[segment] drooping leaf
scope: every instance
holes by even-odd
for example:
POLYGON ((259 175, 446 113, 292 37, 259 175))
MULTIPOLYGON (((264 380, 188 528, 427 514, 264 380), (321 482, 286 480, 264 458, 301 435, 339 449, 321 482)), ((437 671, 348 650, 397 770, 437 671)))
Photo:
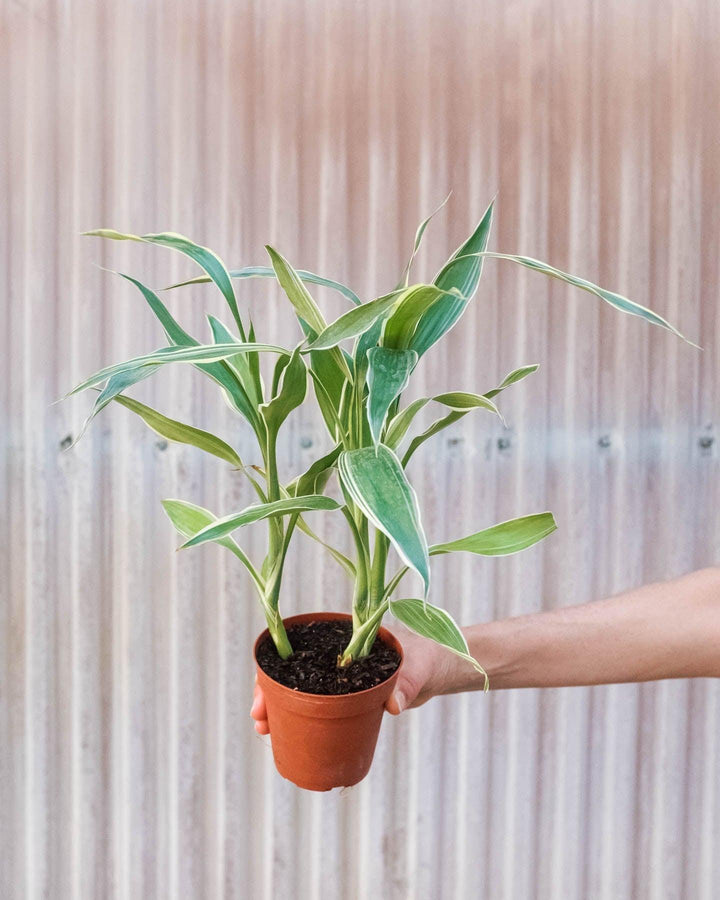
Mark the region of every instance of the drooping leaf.
POLYGON ((369 426, 374 443, 379 444, 387 412, 394 401, 406 387, 411 373, 417 361, 417 354, 411 350, 397 350, 384 347, 374 347, 367 353, 369 365, 367 379, 369 392, 367 404, 369 426))
POLYGON ((260 413, 270 433, 276 433, 289 414, 302 403, 306 395, 307 383, 307 370, 300 354, 300 345, 294 350, 289 359, 283 357, 277 362, 281 368, 276 392, 272 399, 260 406, 260 413))
POLYGON ((276 345, 253 343, 234 343, 223 345, 218 344, 187 347, 165 347, 136 358, 104 368, 77 385, 67 396, 73 395, 103 382, 117 374, 135 370, 151 365, 158 366, 176 362, 190 363, 205 362, 212 362, 229 358, 240 352, 271 352, 289 356, 291 352, 276 345))
MULTIPOLYGON (((217 518, 208 510, 185 501, 174 499, 167 499, 162 501, 163 507, 174 527, 183 537, 191 538, 206 527, 216 522, 217 518)), ((218 538, 215 542, 234 553, 248 570, 260 594, 264 594, 264 582, 247 556, 234 539, 228 536, 218 538)))
POLYGON ((370 447, 343 452, 339 457, 338 464, 341 481, 351 498, 372 523, 389 538, 403 560, 422 577, 427 594, 430 579, 428 549, 420 518, 417 498, 397 458, 391 450, 381 444, 376 448, 370 447))
MULTIPOLYGON (((350 288, 337 281, 316 274, 308 271, 299 269, 295 272, 303 282, 315 284, 331 288, 342 295, 355 305, 361 305, 361 300, 350 288)), ((271 267, 259 266, 228 270, 231 278, 237 279, 258 278, 276 278, 275 270, 271 267)), ((211 282, 210 278, 203 276, 180 282, 162 289, 166 291, 186 286, 211 282)))
POLYGON ((366 303, 345 313, 328 326, 322 330, 310 345, 311 350, 319 350, 337 346, 342 341, 366 332, 374 322, 390 310, 402 295, 404 291, 397 290, 366 303))
POLYGON ((116 402, 135 413, 154 431, 163 438, 175 442, 194 446, 223 460, 238 468, 244 467, 242 461, 236 452, 224 441, 210 433, 167 417, 148 406, 130 397, 119 395, 114 398, 116 402))
POLYGON ((248 507, 240 512, 221 518, 204 528, 183 544, 181 549, 187 548, 211 541, 215 541, 242 526, 268 518, 313 510, 335 510, 339 508, 337 501, 323 495, 306 495, 308 496, 288 498, 248 507))
POLYGON ((419 435, 412 439, 401 463, 406 466, 415 451, 426 441, 442 430, 458 421, 474 409, 479 408, 485 409, 496 414, 505 425, 504 418, 495 404, 486 396, 463 392, 452 392, 435 396, 431 399, 444 405, 451 409, 450 413, 433 423, 419 435))
POLYGON ((494 200, 488 207, 478 225, 471 235, 451 257, 432 282, 438 287, 448 291, 455 290, 459 296, 449 296, 439 301, 427 310, 418 324, 409 346, 421 356, 453 326, 462 314, 477 288, 482 270, 482 258, 471 256, 486 249, 492 224, 494 200))
POLYGON ((182 253, 197 263, 217 286, 225 298, 240 332, 242 339, 246 340, 246 336, 229 274, 222 260, 210 249, 199 245, 182 235, 170 232, 153 234, 138 235, 123 233, 110 229, 99 229, 83 233, 89 236, 95 236, 117 240, 128 240, 164 246, 182 253))
POLYGON ((104 387, 99 393, 91 410, 74 440, 71 446, 75 445, 82 438, 90 423, 98 413, 108 405, 114 399, 128 388, 150 376, 157 370, 158 366, 148 366, 143 368, 125 372, 115 375, 108 379, 104 387))
POLYGON ((421 245, 425 230, 435 215, 445 206, 449 199, 452 192, 450 192, 442 202, 417 228, 414 241, 412 253, 404 270, 398 287, 407 287, 409 280, 409 276, 412 265, 421 245))
POLYGON ((591 282, 560 270, 541 261, 525 256, 492 252, 484 252, 483 256, 510 261, 581 289, 598 297, 617 309, 623 312, 642 318, 671 332, 685 341, 697 347, 661 316, 649 309, 621 295, 597 286, 591 282))
POLYGON ((390 601, 390 610, 396 618, 412 631, 445 647, 471 664, 485 677, 485 690, 489 687, 488 676, 480 663, 471 656, 464 635, 448 612, 421 599, 412 598, 390 601))
POLYGON ((419 323, 430 309, 436 304, 444 304, 447 299, 456 299, 460 296, 455 289, 448 291, 434 285, 418 285, 406 290, 386 320, 382 337, 383 346, 400 349, 412 348, 414 341, 413 336, 419 323))
MULTIPOLYGON (((256 428, 259 424, 258 414, 246 391, 242 382, 225 361, 200 363, 195 366, 221 386, 230 405, 239 412, 256 428)), ((119 271, 117 274, 137 287, 162 326, 170 343, 179 346, 199 346, 199 342, 181 327, 157 295, 138 280, 119 271)), ((137 375, 124 375, 129 382, 128 386, 148 376, 138 371, 137 375)), ((90 417, 94 416, 107 401, 99 396, 98 402, 90 417)), ((230 336, 230 341, 235 341, 234 336, 230 336)))
POLYGON ((431 546, 430 551, 432 555, 463 551, 485 556, 509 555, 525 549, 538 542, 556 530, 557 525, 551 512, 543 513, 516 518, 493 526, 463 538, 431 546))

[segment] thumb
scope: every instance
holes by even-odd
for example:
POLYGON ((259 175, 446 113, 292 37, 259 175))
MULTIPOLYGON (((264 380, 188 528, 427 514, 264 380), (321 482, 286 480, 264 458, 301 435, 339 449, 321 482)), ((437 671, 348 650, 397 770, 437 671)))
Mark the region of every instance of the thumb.
POLYGON ((392 695, 386 703, 386 710, 393 715, 398 715, 411 706, 418 695, 422 686, 420 679, 413 677, 412 673, 405 673, 402 669, 392 695))

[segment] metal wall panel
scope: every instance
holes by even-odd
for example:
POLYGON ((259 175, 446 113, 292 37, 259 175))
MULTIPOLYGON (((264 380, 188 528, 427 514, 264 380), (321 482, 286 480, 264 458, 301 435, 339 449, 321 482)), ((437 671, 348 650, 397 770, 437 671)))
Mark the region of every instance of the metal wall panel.
MULTIPOLYGON (((192 271, 172 253, 78 237, 88 227, 181 231, 216 249, 233 265, 262 262, 268 240, 295 262, 345 280, 369 297, 393 284, 419 221, 452 187, 454 196, 431 230, 417 270, 429 276, 499 190, 495 248, 537 255, 647 302, 705 345, 703 353, 555 283, 490 261, 478 296, 461 324, 419 370, 417 391, 488 387, 515 365, 539 361, 540 373, 503 397, 510 431, 477 414, 434 441, 413 467, 431 537, 449 536, 515 515, 551 507, 561 526, 551 541, 514 559, 439 561, 434 590, 464 622, 576 603, 716 561, 720 528, 717 438, 720 235, 720 5, 712 0, 459 0, 399 2, 162 0, 139 2, 3 0, 0 40, 1 317, 0 404, 0 896, 16 898, 484 898, 713 899, 720 881, 720 686, 704 681, 451 697, 385 723, 372 774, 356 789, 320 796, 301 793, 275 775, 269 747, 250 727, 251 641, 262 623, 241 571, 215 547, 180 555, 158 498, 177 495, 225 512, 250 499, 237 475, 187 449, 163 445, 120 408, 105 411, 75 449, 62 452, 87 412, 87 398, 51 405, 70 386, 101 365, 162 344, 156 325, 131 289, 91 263, 133 273, 158 286, 192 271)), ((253 444, 210 387, 180 366, 137 389, 153 405, 229 436, 254 461, 253 444)), ((332 564, 298 540, 284 596, 284 609, 339 608, 350 599, 332 564)), ((287 310, 274 287, 253 282, 238 289, 263 335, 292 340, 287 310)), ((318 418, 304 410, 289 428, 282 461, 286 472, 298 470, 324 439, 318 418)), ((205 311, 222 309, 211 289, 196 289, 170 299, 189 329, 203 333, 205 311)), ((342 311, 338 298, 317 292, 329 316, 342 311)))

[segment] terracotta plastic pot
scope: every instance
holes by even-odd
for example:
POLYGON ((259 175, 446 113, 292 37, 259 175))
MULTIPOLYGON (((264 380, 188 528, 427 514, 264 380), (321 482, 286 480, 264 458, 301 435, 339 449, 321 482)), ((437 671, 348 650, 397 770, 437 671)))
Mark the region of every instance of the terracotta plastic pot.
MULTIPOLYGON (((264 693, 275 763, 279 773, 301 788, 318 791, 325 791, 338 787, 354 785, 365 777, 371 765, 383 715, 384 703, 391 695, 401 666, 386 680, 370 689, 342 695, 319 695, 294 690, 270 678, 257 663, 257 648, 268 633, 266 629, 257 639, 254 648, 258 682, 264 693)), ((287 629, 296 623, 351 619, 350 615, 320 612, 293 616, 283 620, 287 629)), ((379 636, 400 654, 402 663, 402 645, 387 629, 380 628, 379 636)))

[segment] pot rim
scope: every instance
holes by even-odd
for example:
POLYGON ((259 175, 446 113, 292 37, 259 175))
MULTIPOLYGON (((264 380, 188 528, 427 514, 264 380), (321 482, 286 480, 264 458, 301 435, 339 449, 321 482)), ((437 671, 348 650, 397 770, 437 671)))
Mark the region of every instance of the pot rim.
MULTIPOLYGON (((269 635, 269 629, 265 628, 257 637, 253 646, 253 658, 257 671, 272 683, 274 688, 289 697, 300 699, 332 701, 346 701, 350 698, 363 698, 386 687, 391 680, 396 678, 404 661, 404 654, 402 645, 398 638, 384 626, 380 626, 377 636, 382 638, 399 654, 400 660, 396 669, 385 679, 372 687, 357 691, 340 694, 328 694, 305 692, 288 687, 270 676, 260 665, 257 659, 257 650, 262 640, 269 635)), ((302 621, 322 620, 326 621, 339 620, 352 620, 352 615, 345 613, 326 611, 297 614, 283 618, 283 624, 287 627, 297 622, 302 621)))

